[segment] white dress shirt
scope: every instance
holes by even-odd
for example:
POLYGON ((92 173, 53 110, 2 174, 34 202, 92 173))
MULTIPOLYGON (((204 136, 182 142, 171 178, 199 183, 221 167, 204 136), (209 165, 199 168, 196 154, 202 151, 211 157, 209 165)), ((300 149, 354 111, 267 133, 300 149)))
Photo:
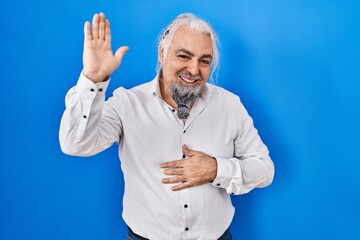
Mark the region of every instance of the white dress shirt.
POLYGON ((121 88, 115 90, 112 97, 105 101, 105 92, 109 82, 94 83, 81 74, 76 86, 70 89, 66 97, 66 109, 62 117, 59 136, 62 152, 78 156, 91 156, 109 147, 116 142, 119 146, 119 155, 124 178, 123 218, 127 225, 137 234, 152 240, 200 239, 207 240, 218 239, 229 226, 235 213, 229 194, 244 194, 255 188, 268 186, 273 181, 274 167, 267 148, 263 143, 253 125, 253 121, 241 103, 239 97, 217 86, 207 84, 200 98, 196 100, 185 123, 177 117, 176 110, 163 101, 160 94, 157 77, 152 81, 128 90, 121 88), (182 147, 183 143, 193 150, 200 151, 216 158, 217 162, 217 178, 211 183, 176 191, 170 189, 172 185, 160 183, 165 176, 160 166, 162 162, 183 159, 182 147))

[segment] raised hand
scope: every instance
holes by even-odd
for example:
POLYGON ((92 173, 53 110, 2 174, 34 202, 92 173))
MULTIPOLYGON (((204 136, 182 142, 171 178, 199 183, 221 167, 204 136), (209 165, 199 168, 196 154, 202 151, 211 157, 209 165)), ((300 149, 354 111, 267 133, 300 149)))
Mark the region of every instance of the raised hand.
POLYGON ((201 152, 197 151, 191 150, 185 145, 183 145, 183 153, 190 158, 184 159, 171 161, 162 163, 160 166, 161 168, 165 168, 164 173, 171 176, 168 178, 163 178, 161 183, 170 184, 178 184, 171 187, 172 190, 175 191, 190 187, 197 186, 203 184, 208 183, 216 178, 217 172, 217 163, 215 159, 201 152))
POLYGON ((108 19, 106 19, 104 13, 99 14, 94 14, 92 22, 92 26, 90 26, 90 22, 85 22, 84 27, 84 39, 83 62, 83 74, 88 78, 94 82, 101 82, 113 73, 119 66, 121 62, 123 57, 129 48, 125 46, 120 47, 113 55, 111 44, 111 38, 110 23, 108 19))

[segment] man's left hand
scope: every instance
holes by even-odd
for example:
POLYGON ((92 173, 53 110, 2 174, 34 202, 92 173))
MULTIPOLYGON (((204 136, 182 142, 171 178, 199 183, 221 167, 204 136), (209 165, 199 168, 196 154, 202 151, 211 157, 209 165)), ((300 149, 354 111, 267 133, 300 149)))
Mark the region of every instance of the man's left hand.
POLYGON ((198 151, 191 150, 184 144, 182 148, 184 154, 190 158, 184 159, 171 161, 162 163, 160 167, 165 169, 163 173, 172 177, 162 179, 162 183, 167 184, 174 184, 179 183, 181 184, 174 185, 171 189, 175 191, 190 187, 196 186, 211 182, 216 178, 217 172, 217 161, 212 157, 208 155, 198 151))

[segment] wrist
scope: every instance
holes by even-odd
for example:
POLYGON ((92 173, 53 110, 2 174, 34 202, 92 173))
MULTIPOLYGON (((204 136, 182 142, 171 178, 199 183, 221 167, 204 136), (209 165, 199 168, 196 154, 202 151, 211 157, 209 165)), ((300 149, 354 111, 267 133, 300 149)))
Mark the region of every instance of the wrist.
POLYGON ((209 181, 211 183, 216 179, 217 173, 217 161, 215 157, 210 157, 213 159, 211 175, 209 181))
POLYGON ((85 69, 83 69, 82 72, 83 75, 87 78, 95 83, 102 82, 104 82, 110 79, 110 76, 105 74, 93 73, 90 72, 85 69))

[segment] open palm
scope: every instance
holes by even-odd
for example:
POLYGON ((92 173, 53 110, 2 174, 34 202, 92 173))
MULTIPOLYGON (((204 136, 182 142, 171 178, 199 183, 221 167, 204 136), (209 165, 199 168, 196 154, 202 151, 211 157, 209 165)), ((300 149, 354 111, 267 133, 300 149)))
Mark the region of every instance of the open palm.
POLYGON ((112 74, 119 66, 125 53, 127 52, 128 48, 127 46, 123 46, 118 49, 114 55, 112 50, 111 43, 111 38, 110 23, 108 19, 106 19, 104 13, 94 14, 91 27, 90 24, 87 20, 84 26, 84 40, 83 63, 83 74, 91 80, 95 82, 99 82, 102 81, 112 74))

